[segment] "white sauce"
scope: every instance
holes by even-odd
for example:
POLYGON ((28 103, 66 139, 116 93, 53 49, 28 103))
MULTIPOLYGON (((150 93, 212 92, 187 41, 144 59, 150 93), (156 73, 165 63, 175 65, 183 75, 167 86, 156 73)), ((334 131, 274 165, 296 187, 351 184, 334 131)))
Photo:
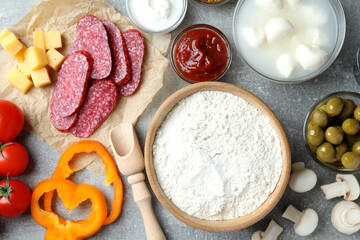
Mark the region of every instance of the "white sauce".
POLYGON ((141 28, 155 32, 159 32, 167 29, 171 27, 177 23, 182 16, 184 8, 184 4, 182 0, 128 0, 128 6, 129 10, 132 17, 137 23, 141 28))
POLYGON ((321 67, 331 54, 335 46, 337 30, 336 29, 336 19, 334 11, 328 0, 285 0, 281 1, 273 0, 245 0, 234 23, 236 27, 235 32, 242 54, 248 63, 257 71, 264 75, 274 78, 288 80, 287 78, 298 78, 309 74, 321 67), (266 34, 265 40, 262 39, 261 30, 263 30, 266 34), (245 31, 245 29, 256 29, 256 32, 245 31), (302 49, 307 50, 302 53, 298 52, 302 49))

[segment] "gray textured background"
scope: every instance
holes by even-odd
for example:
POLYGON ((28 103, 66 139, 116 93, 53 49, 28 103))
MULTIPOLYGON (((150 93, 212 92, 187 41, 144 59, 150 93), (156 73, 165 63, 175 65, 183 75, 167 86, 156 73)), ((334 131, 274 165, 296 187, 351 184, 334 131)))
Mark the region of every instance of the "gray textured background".
MULTIPOLYGON (((319 215, 319 226, 308 239, 360 239, 360 232, 351 236, 347 236, 339 233, 332 227, 330 220, 331 208, 342 199, 326 200, 319 186, 334 181, 336 175, 322 168, 312 161, 303 144, 302 127, 305 116, 308 110, 317 99, 332 92, 341 90, 350 91, 359 91, 359 87, 353 78, 352 66, 356 50, 360 41, 359 25, 360 21, 360 1, 354 0, 342 0, 347 20, 347 32, 344 46, 338 58, 330 68, 318 77, 305 83, 290 85, 283 85, 274 83, 259 77, 244 64, 235 50, 231 29, 233 12, 237 1, 233 0, 220 7, 209 7, 197 4, 189 0, 188 12, 182 24, 173 33, 174 37, 181 29, 196 23, 208 23, 222 30, 228 37, 234 49, 234 56, 232 65, 222 81, 237 85, 251 91, 269 105, 281 121, 288 135, 291 146, 292 156, 292 162, 304 161, 307 167, 314 169, 318 176, 318 183, 314 189, 304 194, 295 193, 288 189, 279 203, 271 213, 258 223, 244 230, 228 233, 213 233, 201 231, 188 226, 179 221, 164 209, 157 199, 153 197, 153 206, 160 223, 168 239, 250 239, 251 234, 258 229, 264 230, 271 219, 275 219, 284 229, 279 239, 307 239, 294 234, 293 225, 287 220, 280 216, 288 205, 292 204, 299 209, 310 207, 316 210, 319 215)), ((49 177, 56 166, 59 156, 51 147, 35 137, 23 132, 18 139, 28 149, 30 156, 30 164, 25 174, 16 178, 24 181, 33 189, 39 181, 49 177)), ((101 229, 92 239, 146 239, 142 221, 141 214, 132 200, 132 194, 125 178, 123 178, 125 185, 125 199, 122 213, 116 222, 101 229)), ((7 219, 0 216, 0 239, 42 239, 44 234, 44 229, 35 223, 31 216, 29 210, 25 214, 15 219, 7 219)), ((164 81, 164 86, 159 92, 138 121, 136 128, 142 147, 145 140, 146 132, 152 117, 156 110, 165 99, 178 89, 189 85, 177 77, 169 64, 164 81)), ((4 27, 10 27, 28 13, 32 6, 33 0, 0 0, 0 30, 4 27)), ((85 170, 76 175, 77 179, 83 179, 103 189, 103 179, 93 175, 85 170)), ((110 2, 121 14, 126 15, 125 0, 111 0, 110 2)), ((85 203, 82 213, 78 217, 83 216, 88 210, 85 203)), ((107 191, 107 195, 111 195, 111 191, 107 191)), ((360 205, 360 200, 355 201, 360 205)))

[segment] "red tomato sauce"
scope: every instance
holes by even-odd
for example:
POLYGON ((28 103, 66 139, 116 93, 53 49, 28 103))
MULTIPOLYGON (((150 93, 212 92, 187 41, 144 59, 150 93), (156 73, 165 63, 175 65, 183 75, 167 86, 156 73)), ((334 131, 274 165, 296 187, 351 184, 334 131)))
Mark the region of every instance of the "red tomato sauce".
POLYGON ((198 82, 209 81, 214 79, 223 73, 227 65, 228 58, 228 51, 225 42, 218 34, 211 30, 205 29, 194 29, 184 34, 177 45, 175 51, 175 57, 177 68, 184 77, 192 81, 198 82))

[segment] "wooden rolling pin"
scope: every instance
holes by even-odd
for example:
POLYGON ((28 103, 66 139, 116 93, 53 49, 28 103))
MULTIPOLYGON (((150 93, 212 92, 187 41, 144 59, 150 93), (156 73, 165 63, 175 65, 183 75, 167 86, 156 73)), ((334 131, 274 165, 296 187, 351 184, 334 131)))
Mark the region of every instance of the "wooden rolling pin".
POLYGON ((146 235, 148 240, 165 240, 166 238, 154 214, 151 202, 151 195, 144 181, 145 179, 145 174, 143 173, 144 165, 143 155, 134 129, 131 123, 121 124, 111 131, 110 138, 112 147, 120 172, 124 175, 128 176, 128 183, 131 184, 133 193, 134 200, 138 206, 142 214, 145 227, 146 235))

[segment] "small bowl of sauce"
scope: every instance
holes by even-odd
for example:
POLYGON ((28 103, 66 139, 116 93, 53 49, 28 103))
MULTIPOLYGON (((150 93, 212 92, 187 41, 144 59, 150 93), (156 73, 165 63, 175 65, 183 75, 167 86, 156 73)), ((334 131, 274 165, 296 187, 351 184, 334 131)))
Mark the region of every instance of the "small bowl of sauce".
POLYGON ((210 81, 216 81, 223 77, 231 65, 232 55, 231 47, 229 42, 225 35, 218 29, 209 25, 203 24, 197 24, 186 28, 177 35, 174 40, 171 47, 170 57, 172 66, 176 73, 184 80, 191 83, 210 81))

